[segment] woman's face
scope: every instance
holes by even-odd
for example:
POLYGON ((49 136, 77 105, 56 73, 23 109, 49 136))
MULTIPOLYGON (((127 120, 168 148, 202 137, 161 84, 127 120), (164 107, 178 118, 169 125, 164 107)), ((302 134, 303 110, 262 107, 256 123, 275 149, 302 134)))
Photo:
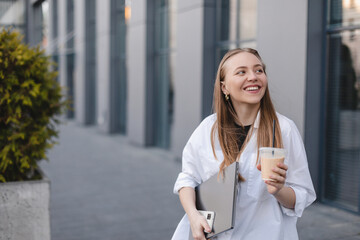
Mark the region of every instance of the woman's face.
POLYGON ((225 75, 225 79, 222 84, 222 89, 223 93, 229 95, 235 108, 247 105, 256 105, 260 104, 260 101, 264 95, 267 85, 267 78, 265 74, 260 60, 254 55, 250 53, 246 52, 241 52, 229 58, 224 65, 225 75))

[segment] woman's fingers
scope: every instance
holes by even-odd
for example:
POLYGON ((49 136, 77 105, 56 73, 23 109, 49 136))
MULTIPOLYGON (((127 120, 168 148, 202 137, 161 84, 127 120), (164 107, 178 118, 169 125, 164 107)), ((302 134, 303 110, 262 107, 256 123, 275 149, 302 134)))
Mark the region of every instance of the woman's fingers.
POLYGON ((266 184, 274 187, 278 189, 279 190, 284 186, 284 182, 280 180, 276 180, 270 181, 272 180, 266 180, 265 184, 266 182, 266 184))
POLYGON ((286 170, 279 168, 276 167, 272 169, 274 173, 276 173, 285 178, 286 176, 286 170))
POLYGON ((283 163, 279 163, 276 165, 278 166, 272 169, 273 171, 274 172, 278 174, 284 178, 286 178, 286 172, 288 168, 288 166, 283 163))
POLYGON ((261 171, 261 164, 259 164, 256 166, 259 171, 261 171))
POLYGON ((285 170, 286 172, 288 170, 288 166, 286 164, 282 163, 277 163, 277 166, 280 168, 285 170))
POLYGON ((276 175, 271 175, 270 178, 274 181, 269 181, 272 182, 279 183, 283 184, 285 181, 285 177, 276 175))
POLYGON ((210 233, 212 230, 208 224, 208 223, 205 218, 206 217, 203 217, 201 223, 202 226, 204 231, 207 233, 210 233))
POLYGON ((210 233, 211 231, 211 229, 206 220, 204 216, 200 215, 199 216, 198 220, 198 224, 192 228, 192 233, 194 240, 206 240, 205 236, 204 231, 210 233))

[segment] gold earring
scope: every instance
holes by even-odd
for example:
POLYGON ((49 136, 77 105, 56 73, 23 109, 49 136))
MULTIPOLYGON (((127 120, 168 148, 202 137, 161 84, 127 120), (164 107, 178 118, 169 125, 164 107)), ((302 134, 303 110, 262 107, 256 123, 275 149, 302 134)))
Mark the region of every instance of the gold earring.
POLYGON ((227 94, 225 94, 225 97, 226 101, 229 101, 229 95, 227 94))

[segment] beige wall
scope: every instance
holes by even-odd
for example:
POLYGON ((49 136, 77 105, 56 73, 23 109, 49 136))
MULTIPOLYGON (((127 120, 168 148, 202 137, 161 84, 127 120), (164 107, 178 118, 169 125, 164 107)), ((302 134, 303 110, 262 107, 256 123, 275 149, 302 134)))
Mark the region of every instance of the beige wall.
MULTIPOLYGON (((66 26, 67 22, 66 19, 67 19, 66 12, 66 1, 57 1, 58 15, 58 34, 57 43, 56 45, 58 49, 59 57, 59 61, 58 70, 59 74, 58 77, 62 86, 66 86, 67 85, 66 72, 67 68, 66 67, 66 26), (65 19, 63 20, 61 22, 61 19, 65 19)), ((64 94, 66 94, 66 90, 64 87, 64 94)))
POLYGON ((75 76, 74 80, 75 94, 75 117, 77 122, 81 123, 85 123, 85 0, 78 0, 74 2, 74 11, 75 13, 74 22, 75 42, 74 40, 75 58, 75 76))
POLYGON ((176 44, 177 42, 176 51, 174 78, 175 99, 174 100, 174 119, 171 143, 171 149, 177 156, 181 156, 182 150, 190 136, 202 119, 202 74, 203 52, 203 13, 204 11, 203 0, 189 1, 179 0, 177 7, 176 44))
POLYGON ((96 64, 97 84, 96 91, 97 109, 97 124, 102 132, 110 132, 110 65, 110 0, 97 0, 96 3, 96 50, 97 60, 96 64))
POLYGON ((146 110, 146 104, 145 100, 146 96, 146 25, 146 0, 137 0, 132 2, 132 14, 128 25, 127 38, 127 57, 128 55, 127 68, 128 72, 127 79, 127 87, 128 85, 127 94, 127 134, 129 141, 137 145, 145 145, 145 132, 146 110))
POLYGON ((270 90, 277 111, 290 118, 294 121, 299 129, 300 133, 304 136, 305 104, 306 65, 307 31, 307 1, 299 0, 290 1, 280 0, 258 0, 258 30, 257 45, 259 52, 267 66, 267 70, 270 90))

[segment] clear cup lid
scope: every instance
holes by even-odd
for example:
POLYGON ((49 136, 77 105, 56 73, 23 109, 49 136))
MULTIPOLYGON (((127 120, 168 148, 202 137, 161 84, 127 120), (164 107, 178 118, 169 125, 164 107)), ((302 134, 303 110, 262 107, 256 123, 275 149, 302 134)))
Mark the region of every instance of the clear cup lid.
POLYGON ((285 149, 281 148, 263 147, 259 149, 259 153, 260 157, 273 158, 278 158, 285 157, 287 152, 286 151, 285 149))

